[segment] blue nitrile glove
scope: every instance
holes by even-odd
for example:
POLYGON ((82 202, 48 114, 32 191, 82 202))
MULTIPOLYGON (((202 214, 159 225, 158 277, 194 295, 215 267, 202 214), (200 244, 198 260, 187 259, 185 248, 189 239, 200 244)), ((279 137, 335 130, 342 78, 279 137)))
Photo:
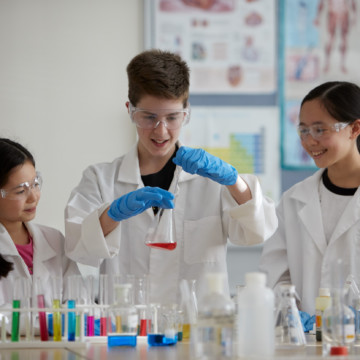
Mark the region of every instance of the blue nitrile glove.
POLYGON ((219 158, 212 155, 201 149, 195 149, 183 146, 179 148, 173 161, 177 165, 181 166, 183 170, 191 174, 197 174, 206 177, 223 185, 234 185, 237 180, 238 174, 235 168, 219 158))
POLYGON ((174 204, 172 200, 174 199, 174 195, 172 193, 162 189, 158 187, 150 187, 148 186, 134 191, 127 194, 113 201, 109 208, 108 213, 109 217, 116 221, 120 221, 131 217, 139 214, 143 212, 150 207, 154 206, 167 209, 174 208, 174 204))
POLYGON ((313 326, 316 320, 315 315, 311 316, 307 313, 299 310, 301 321, 304 331, 304 332, 308 332, 312 330, 313 330, 313 326))

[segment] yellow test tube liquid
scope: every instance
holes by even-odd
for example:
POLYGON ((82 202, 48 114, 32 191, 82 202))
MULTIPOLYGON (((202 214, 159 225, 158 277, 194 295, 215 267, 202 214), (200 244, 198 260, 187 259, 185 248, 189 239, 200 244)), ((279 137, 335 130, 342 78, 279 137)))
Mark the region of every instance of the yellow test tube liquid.
MULTIPOLYGON (((54 311, 53 316, 53 340, 56 341, 60 341, 62 340, 61 321, 61 313, 57 311, 54 311)), ((60 300, 53 300, 53 308, 56 309, 60 309, 60 300)))

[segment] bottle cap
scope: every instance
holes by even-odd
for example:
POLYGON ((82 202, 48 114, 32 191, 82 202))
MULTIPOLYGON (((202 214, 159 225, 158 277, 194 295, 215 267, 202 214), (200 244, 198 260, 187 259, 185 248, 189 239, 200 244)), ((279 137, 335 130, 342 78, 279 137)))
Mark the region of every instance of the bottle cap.
POLYGON ((330 295, 330 289, 328 288, 319 288, 319 296, 322 297, 329 297, 330 295))
POLYGON ((335 355, 348 355, 348 350, 346 346, 333 346, 330 351, 330 355, 334 356, 335 355))
POLYGON ((265 286, 266 284, 266 273, 256 272, 245 273, 245 279, 246 285, 255 284, 265 286))

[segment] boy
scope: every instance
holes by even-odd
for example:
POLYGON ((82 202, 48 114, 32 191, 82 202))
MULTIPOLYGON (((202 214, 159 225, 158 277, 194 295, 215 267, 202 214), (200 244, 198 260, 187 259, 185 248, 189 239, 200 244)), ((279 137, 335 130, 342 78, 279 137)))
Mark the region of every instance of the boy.
POLYGON ((147 273, 150 283, 150 302, 179 302, 179 283, 181 279, 197 279, 198 297, 203 293, 205 284, 205 273, 214 271, 227 273, 226 260, 226 246, 228 237, 234 244, 247 245, 260 243, 272 235, 278 225, 273 202, 263 196, 257 178, 251 175, 239 176, 232 166, 200 149, 192 149, 181 145, 178 140, 182 126, 189 121, 190 110, 188 105, 189 87, 189 67, 179 56, 169 52, 157 50, 150 50, 141 53, 131 60, 127 68, 129 84, 129 100, 126 104, 130 116, 137 129, 138 141, 128 153, 112 162, 94 165, 85 170, 80 184, 73 190, 66 208, 66 249, 69 257, 84 264, 100 267, 100 273, 142 276, 147 273), (145 236, 158 208, 174 208, 174 235, 177 245, 172 252, 144 246, 145 236), (182 167, 177 187, 173 177, 176 166, 182 167), (174 193, 176 193, 176 206, 174 207, 174 193))

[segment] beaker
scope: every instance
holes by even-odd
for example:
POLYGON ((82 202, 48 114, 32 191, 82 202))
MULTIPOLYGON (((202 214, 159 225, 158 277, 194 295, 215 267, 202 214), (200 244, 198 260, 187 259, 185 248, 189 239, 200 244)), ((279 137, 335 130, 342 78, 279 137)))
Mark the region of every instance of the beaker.
POLYGON ((164 346, 173 345, 177 343, 178 337, 178 328, 177 313, 178 309, 176 304, 150 304, 150 315, 151 319, 148 323, 148 329, 147 333, 148 341, 148 345, 153 346, 164 346))
MULTIPOLYGON (((168 250, 174 250, 177 244, 176 239, 174 232, 173 215, 173 209, 167 209, 161 208, 156 214, 152 223, 146 235, 145 240, 145 244, 150 247, 168 250)), ((173 192, 176 199, 177 193, 177 186, 180 174, 182 168, 178 165, 174 171, 174 175, 171 187, 170 187, 169 191, 173 192)))
POLYGON ((295 286, 290 284, 280 285, 280 300, 275 315, 275 344, 277 348, 284 349, 290 349, 301 348, 306 345, 306 340, 299 313, 295 300, 295 286))

